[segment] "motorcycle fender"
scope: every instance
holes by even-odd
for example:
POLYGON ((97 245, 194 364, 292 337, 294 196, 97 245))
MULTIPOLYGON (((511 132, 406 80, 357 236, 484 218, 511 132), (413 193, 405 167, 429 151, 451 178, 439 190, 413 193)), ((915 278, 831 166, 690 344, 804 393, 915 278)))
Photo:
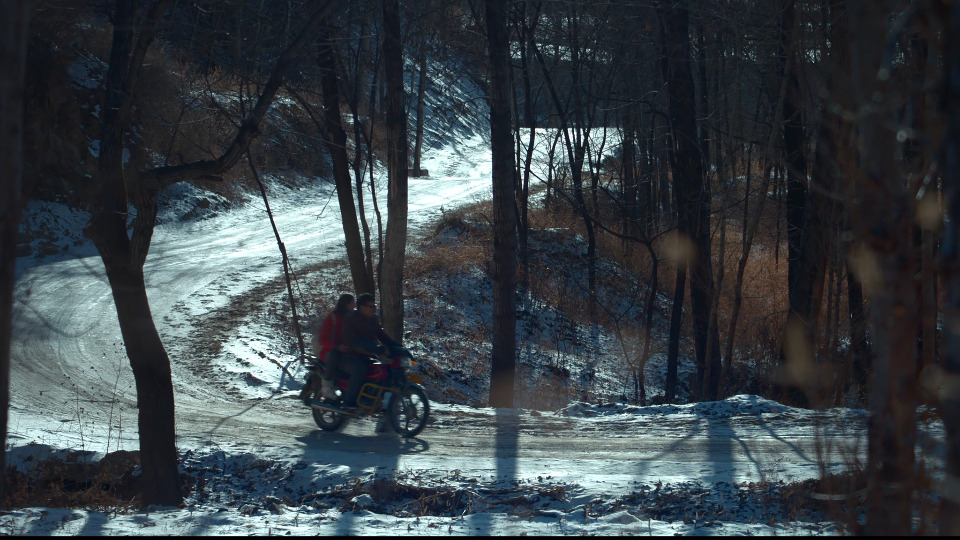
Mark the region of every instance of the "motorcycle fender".
POLYGON ((419 384, 422 384, 423 381, 421 376, 417 374, 408 374, 407 377, 408 381, 419 384))

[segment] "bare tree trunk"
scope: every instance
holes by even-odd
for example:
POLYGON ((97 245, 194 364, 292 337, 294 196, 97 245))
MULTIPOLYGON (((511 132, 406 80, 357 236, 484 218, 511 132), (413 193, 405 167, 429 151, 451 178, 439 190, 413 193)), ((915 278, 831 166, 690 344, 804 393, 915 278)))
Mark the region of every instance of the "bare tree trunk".
POLYGON ((671 119, 674 146, 676 150, 674 177, 680 231, 693 244, 693 255, 690 262, 690 290, 697 361, 697 378, 694 390, 698 399, 715 400, 719 391, 720 363, 720 349, 716 313, 711 310, 715 286, 712 270, 710 228, 711 191, 706 179, 697 133, 693 79, 690 62, 689 13, 685 7, 661 4, 657 9, 661 25, 663 53, 665 57, 664 73, 669 95, 669 115, 671 119), (701 394, 700 388, 707 388, 706 395, 701 394))
MULTIPOLYGON (((529 131, 525 154, 523 158, 522 169, 522 180, 520 188, 518 226, 518 262, 522 273, 519 279, 525 289, 529 283, 528 266, 529 253, 528 248, 529 225, 528 220, 529 186, 537 127, 537 120, 535 110, 536 95, 532 91, 530 67, 528 51, 532 46, 535 35, 534 31, 538 22, 539 10, 537 9, 528 14, 526 10, 532 6, 525 2, 521 7, 522 11, 519 27, 520 37, 518 46, 520 55, 525 124, 529 131)), ((518 139, 518 152, 520 141, 520 122, 515 127, 518 139)))
POLYGON ((417 114, 415 132, 415 143, 413 161, 413 172, 414 176, 418 177, 422 176, 421 167, 421 155, 423 142, 425 93, 427 78, 426 43, 426 29, 420 28, 421 33, 418 52, 418 72, 419 76, 418 80, 416 104, 416 110, 417 114))
MULTIPOLYGON (((744 209, 741 224, 743 232, 740 257, 734 286, 735 294, 733 309, 729 321, 726 345, 722 367, 721 380, 726 381, 731 366, 737 326, 743 301, 743 284, 746 267, 756 233, 758 229, 770 184, 772 167, 770 161, 776 137, 776 130, 772 128, 763 152, 763 166, 760 171, 761 181, 758 191, 758 206, 751 211, 749 203, 750 199, 752 160, 752 145, 747 152, 744 209)), ((783 105, 786 89, 782 80, 776 103, 772 125, 779 125, 783 114, 783 105)), ((760 110, 760 102, 758 98, 754 116, 754 123, 758 121, 760 110)))
MULTIPOLYGON (((817 338, 817 315, 821 302, 824 267, 820 227, 822 216, 818 215, 819 205, 814 202, 808 188, 807 160, 804 149, 808 141, 802 118, 803 104, 801 98, 795 17, 796 0, 781 0, 781 16, 778 58, 778 72, 787 93, 783 101, 783 141, 787 179, 786 219, 788 246, 788 315, 783 334, 781 354, 783 362, 790 363, 784 373, 809 373, 815 361, 813 355, 817 338)), ((801 380, 784 380, 780 390, 782 400, 787 403, 803 406, 813 397, 814 389, 807 386, 807 382, 815 381, 814 377, 805 377, 801 380)))
MULTIPOLYGON (((588 88, 593 77, 592 71, 584 67, 585 62, 578 33, 574 30, 567 44, 572 68, 568 74, 570 93, 564 100, 560 97, 557 83, 535 42, 532 45, 559 118, 560 123, 558 136, 562 134, 569 162, 570 174, 574 192, 574 204, 583 222, 587 241, 587 252, 588 292, 590 299, 589 308, 592 320, 596 320, 596 230, 583 193, 583 167, 591 130, 592 112, 588 114, 585 110, 596 104, 589 99, 589 92, 584 92, 584 88, 588 88), (588 81, 582 81, 583 71, 587 72, 588 81), (574 118, 570 118, 571 111, 574 118)), ((568 16, 567 23, 570 28, 579 28, 581 15, 574 8, 568 16)), ((557 185, 557 194, 562 193, 557 185)))
MULTIPOLYGON (((15 274, 16 242, 21 210, 21 188, 23 167, 22 150, 24 82, 30 3, 19 0, 0 0, 0 17, 3 21, 0 33, 0 215, 3 219, 0 223, 0 443, 5 447, 8 424, 10 369, 10 353, 12 337, 12 309, 15 274)), ((0 500, 5 500, 7 493, 4 474, 0 474, 0 500)), ((6 456, 4 450, 0 455, 0 472, 6 471, 6 456)))
POLYGON ((515 200, 515 176, 510 107, 511 88, 509 50, 509 34, 506 22, 506 0, 486 0, 486 19, 490 66, 490 109, 492 161, 494 231, 493 266, 493 334, 490 389, 490 406, 495 407, 514 407, 516 341, 516 296, 517 232, 515 200))
MULTIPOLYGON (((634 236, 641 233, 646 236, 650 230, 640 228, 640 189, 637 171, 637 132, 639 121, 631 107, 625 107, 620 117, 622 122, 621 165, 621 188, 624 195, 623 218, 623 231, 625 235, 634 236)), ((649 193, 644 193, 643 197, 646 203, 649 204, 649 193)), ((643 219, 648 220, 650 215, 645 215, 643 219)))
MULTIPOLYGON (((871 364, 867 333, 867 324, 863 288, 855 273, 852 263, 854 252, 856 233, 850 222, 850 209, 852 201, 840 199, 833 202, 833 214, 838 232, 836 242, 846 277, 848 317, 850 333, 850 346, 845 359, 845 391, 853 389, 856 399, 861 403, 865 403, 871 364)), ((854 140, 854 123, 838 114, 831 114, 821 120, 822 129, 818 147, 818 156, 821 162, 819 175, 829 175, 840 193, 844 184, 841 179, 850 178, 857 174, 856 153, 848 141, 854 140)), ((849 27, 846 0, 831 0, 829 10, 831 20, 829 34, 831 45, 829 63, 830 94, 841 112, 853 110, 854 106, 851 77, 849 39, 849 27)))
POLYGON ((288 296, 291 308, 293 326, 294 326, 297 337, 301 364, 306 363, 306 356, 305 345, 300 325, 296 304, 296 298, 293 291, 290 263, 285 246, 282 240, 269 204, 266 189, 261 179, 251 154, 248 149, 247 156, 248 164, 255 181, 259 188, 273 232, 278 243, 278 246, 281 256, 288 296))
POLYGON ((946 75, 960 70, 960 3, 954 2, 947 7, 947 25, 944 60, 943 94, 944 116, 949 119, 948 130, 943 150, 943 182, 945 190, 945 208, 948 218, 943 245, 944 280, 946 291, 944 302, 944 325, 945 353, 943 357, 943 375, 940 379, 945 381, 938 396, 941 414, 946 430, 945 453, 946 458, 945 469, 946 474, 942 485, 939 535, 948 536, 960 535, 960 440, 960 388, 957 383, 960 379, 960 328, 956 323, 960 318, 960 78, 946 75))
POLYGON ((677 270, 671 316, 668 344, 667 370, 665 381, 665 393, 664 400, 666 404, 675 402, 678 380, 679 343, 682 331, 683 309, 687 271, 687 261, 680 260, 677 264, 677 270))
POLYGON ((896 121, 891 116, 899 99, 889 78, 890 66, 881 66, 889 28, 889 14, 893 12, 894 1, 859 0, 850 4, 851 61, 854 94, 860 107, 858 114, 860 170, 852 179, 850 198, 851 220, 863 241, 859 275, 871 299, 872 337, 876 353, 870 395, 870 420, 868 430, 868 469, 867 520, 863 533, 870 535, 908 535, 912 533, 912 490, 917 486, 914 451, 916 439, 916 317, 918 305, 913 277, 916 270, 916 252, 913 239, 914 205, 897 159, 896 121))
POLYGON ((135 85, 139 64, 153 37, 153 33, 166 6, 162 5, 145 20, 143 28, 136 25, 137 12, 135 3, 118 1, 115 10, 113 42, 102 110, 99 170, 102 189, 101 206, 93 211, 84 233, 96 244, 104 264, 113 295, 124 343, 135 378, 137 393, 142 476, 142 504, 178 505, 182 501, 178 474, 174 424, 174 399, 169 360, 153 321, 146 295, 142 269, 151 238, 156 209, 155 202, 142 192, 129 194, 138 202, 137 226, 131 239, 126 230, 128 197, 122 160, 125 133, 132 104, 128 96, 135 85))
MULTIPOLYGON (((848 261, 845 268, 847 277, 847 298, 850 335, 849 367, 851 376, 851 382, 855 387, 855 393, 857 398, 865 403, 869 385, 869 374, 873 371, 870 349, 867 339, 867 326, 862 287, 861 283, 857 280, 848 257, 848 261)), ((848 245, 844 254, 849 254, 850 249, 848 245)))
POLYGON ((407 234, 408 188, 408 155, 407 118, 404 105, 402 43, 398 0, 383 0, 385 79, 387 90, 385 102, 388 156, 388 214, 384 252, 380 276, 380 299, 384 330, 397 341, 403 341, 403 329, 404 305, 402 288, 407 234))
POLYGON ((353 184, 346 149, 346 135, 342 127, 340 106, 339 87, 333 42, 328 30, 324 32, 319 42, 317 58, 321 73, 324 115, 324 139, 331 157, 349 264, 354 287, 356 291, 373 291, 373 276, 367 273, 366 264, 353 194, 353 184))
MULTIPOLYGON (((382 252, 381 248, 383 239, 382 230, 382 221, 376 196, 374 172, 374 128, 377 106, 377 92, 370 90, 368 97, 368 128, 365 132, 366 152, 365 156, 367 169, 369 174, 369 183, 371 195, 371 204, 375 214, 377 225, 378 261, 382 261, 382 252)), ((371 276, 375 276, 373 268, 373 259, 370 226, 367 221, 363 193, 363 176, 358 172, 356 179, 356 194, 360 213, 359 217, 363 232, 366 261, 366 273, 371 276)), ((370 70, 371 74, 371 86, 374 88, 378 87, 378 79, 379 69, 375 67, 370 70)), ((369 47, 370 38, 361 37, 360 55, 361 59, 365 57, 364 51, 369 47)), ((361 27, 361 34, 365 36, 366 23, 368 19, 364 18, 361 27)), ((375 284, 379 284, 379 274, 376 273, 375 284)), ((358 110, 361 93, 358 88, 358 110)), ((358 78, 361 77, 362 70, 358 70, 358 78)), ((379 289, 379 285, 372 285, 374 289, 379 289)), ((361 128, 358 121, 357 128, 361 128)), ((376 64, 379 65, 379 56, 376 64)))
POLYGON ((145 289, 143 270, 155 223, 157 209, 155 195, 160 187, 205 175, 219 174, 236 164, 259 132, 259 126, 282 83, 284 71, 335 4, 329 1, 317 10, 294 41, 281 55, 255 106, 243 121, 232 143, 217 159, 160 167, 139 173, 125 171, 123 166, 124 138, 130 126, 130 114, 138 75, 161 18, 173 2, 165 0, 153 4, 148 13, 139 13, 136 2, 117 0, 113 19, 113 38, 101 116, 101 130, 98 185, 101 195, 83 232, 95 243, 103 261, 116 306, 121 332, 136 382, 139 410, 140 457, 143 474, 141 505, 180 505, 181 499, 175 442, 174 399, 169 359, 152 318, 145 289), (130 202, 137 210, 132 233, 128 235, 127 221, 130 202))
MULTIPOLYGON (((369 278, 369 283, 363 290, 372 291, 376 289, 371 240, 371 231, 366 215, 366 205, 363 191, 365 171, 369 170, 372 182, 373 172, 373 148, 376 96, 377 77, 379 72, 379 55, 374 59, 371 53, 371 43, 377 40, 376 36, 370 35, 371 19, 375 15, 367 7, 367 2, 350 3, 351 18, 359 21, 358 26, 352 89, 346 96, 351 113, 353 126, 354 150, 352 162, 354 181, 353 188, 357 203, 357 219, 361 229, 364 260, 364 272, 369 278)), ((375 208, 376 199, 371 202, 375 208)))

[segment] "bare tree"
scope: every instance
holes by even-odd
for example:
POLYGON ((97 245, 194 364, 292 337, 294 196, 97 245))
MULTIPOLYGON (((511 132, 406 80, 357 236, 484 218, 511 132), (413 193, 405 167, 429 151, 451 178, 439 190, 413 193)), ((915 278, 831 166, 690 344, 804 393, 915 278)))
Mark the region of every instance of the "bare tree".
POLYGON ((539 21, 539 6, 524 1, 515 12, 515 25, 519 34, 517 46, 520 60, 519 72, 521 87, 520 92, 512 92, 515 123, 514 127, 517 149, 517 168, 522 171, 522 178, 518 186, 518 262, 522 273, 519 278, 523 287, 527 289, 529 254, 528 246, 529 226, 529 189, 538 123, 535 109, 539 92, 534 92, 532 86, 529 52, 534 46, 536 27, 539 21), (526 144, 522 139, 521 125, 528 129, 526 144), (523 122, 519 119, 521 108, 523 112, 523 122), (522 98, 522 105, 516 102, 522 98))
MULTIPOLYGON (((21 206, 21 181, 23 169, 22 150, 24 81, 30 3, 19 0, 1 0, 0 5, 0 17, 2 21, 2 35, 0 39, 0 202, 0 280, 0 438, 0 442, 5 444, 8 424, 10 369, 10 354, 12 334, 12 308, 15 277, 15 249, 21 206)), ((0 500, 6 499, 5 475, 0 474, 0 500)), ((0 471, 6 471, 5 452, 0 452, 0 471)))
POLYGON ((403 340, 403 327, 404 305, 402 288, 406 245, 407 239, 408 159, 407 117, 404 105, 402 44, 398 0, 384 0, 383 7, 384 39, 384 61, 385 79, 387 88, 385 103, 388 157, 388 216, 384 252, 380 276, 380 299, 385 331, 399 342, 403 340))
POLYGON ((895 114, 901 94, 894 87, 895 74, 883 54, 890 30, 889 15, 895 6, 893 1, 859 0, 850 4, 851 63, 858 133, 859 171, 851 179, 847 194, 850 205, 851 221, 863 243, 859 277, 871 298, 872 339, 876 353, 870 393, 870 419, 868 429, 868 481, 866 534, 911 534, 912 491, 915 487, 916 404, 917 400, 915 347, 917 298, 913 277, 916 270, 913 236, 914 214, 912 189, 905 180, 897 156, 897 121, 895 114))
POLYGON ((324 119, 322 132, 331 157, 349 264, 354 287, 356 291, 373 291, 373 276, 367 272, 368 265, 365 256, 358 223, 358 218, 353 195, 353 185, 347 153, 347 138, 341 122, 341 104, 334 41, 328 29, 323 31, 318 50, 318 64, 322 86, 324 119))
POLYGON ((513 407, 514 398, 516 342, 516 297, 517 231, 515 197, 515 181, 516 175, 513 148, 510 103, 511 88, 508 32, 505 0, 486 0, 487 39, 490 59, 490 73, 489 92, 491 135, 494 227, 493 266, 493 334, 490 391, 490 405, 494 407, 513 407))
POLYGON ((173 4, 172 0, 161 0, 142 13, 135 2, 117 0, 113 14, 113 37, 102 110, 98 185, 100 196, 84 232, 95 244, 103 262, 112 291, 125 347, 135 378, 139 407, 138 419, 143 477, 142 504, 178 505, 181 501, 175 442, 174 398, 169 360, 152 317, 146 293, 143 269, 156 219, 158 189, 174 183, 207 175, 221 174, 238 162, 259 132, 259 125, 281 86, 284 72, 336 4, 329 1, 317 9, 291 44, 281 55, 256 104, 241 124, 232 143, 217 159, 166 166, 144 171, 133 171, 124 167, 123 157, 137 82, 148 49, 166 12, 173 4), (132 204, 136 210, 131 235, 127 230, 128 208, 132 204))
MULTIPOLYGON (((583 193, 583 171, 590 148, 590 138, 595 118, 597 102, 593 93, 600 66, 595 60, 600 51, 596 46, 600 27, 595 24, 597 20, 604 20, 604 16, 599 16, 591 9, 593 3, 577 1, 558 5, 559 9, 550 14, 551 32, 543 39, 554 48, 549 63, 544 52, 545 46, 537 46, 537 40, 531 39, 530 43, 539 64, 559 122, 559 131, 566 149, 570 176, 573 192, 572 203, 581 217, 586 235, 587 245, 586 254, 591 315, 596 313, 596 250, 597 243, 595 227, 583 193)), ((598 4, 598 9, 602 11, 610 9, 608 5, 598 4)), ((561 190, 559 181, 555 187, 559 194, 561 190)), ((545 21, 539 25, 545 29, 547 25, 545 21)))
POLYGON ((374 276, 374 259, 370 225, 366 217, 366 201, 363 194, 365 178, 369 174, 370 203, 374 211, 378 230, 377 241, 378 260, 382 261, 383 248, 382 219, 376 195, 374 172, 374 127, 377 116, 377 102, 382 50, 372 44, 379 42, 379 31, 376 25, 376 10, 370 9, 373 0, 367 2, 354 2, 350 4, 351 19, 359 22, 352 45, 345 45, 345 40, 340 40, 341 45, 338 49, 342 55, 344 85, 349 89, 342 93, 352 117, 354 151, 351 160, 354 177, 354 189, 359 212, 358 217, 363 235, 363 248, 366 272, 372 282, 362 290, 372 291, 378 288, 375 283, 379 282, 379 276, 374 276))
POLYGON ((720 364, 720 348, 716 314, 711 308, 714 291, 709 220, 711 201, 711 191, 705 175, 695 115, 694 85, 690 62, 689 14, 687 8, 670 2, 664 2, 657 8, 661 25, 664 62, 664 76, 669 97, 669 114, 671 121, 675 192, 679 231, 691 244, 690 267, 690 294, 693 313, 694 338, 697 358, 697 377, 694 395, 703 399, 716 399, 719 390, 720 364))

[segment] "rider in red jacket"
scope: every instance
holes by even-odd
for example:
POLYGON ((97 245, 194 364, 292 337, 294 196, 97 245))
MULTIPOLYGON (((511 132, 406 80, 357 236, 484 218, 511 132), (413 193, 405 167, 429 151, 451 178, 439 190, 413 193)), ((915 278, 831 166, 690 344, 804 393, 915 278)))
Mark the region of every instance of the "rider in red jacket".
POLYGON ((320 347, 318 357, 325 362, 329 362, 328 357, 329 353, 335 350, 342 351, 343 322, 348 313, 354 310, 354 302, 353 295, 345 294, 338 303, 338 307, 326 317, 322 324, 319 336, 320 347), (341 309, 341 303, 345 304, 341 309))
MULTIPOLYGON (((332 399, 336 397, 333 379, 340 370, 341 355, 348 350, 343 341, 343 322, 348 315, 354 312, 355 306, 355 297, 351 294, 342 294, 338 300, 336 307, 324 320, 319 332, 314 333, 312 343, 320 361, 324 364, 324 376, 322 380, 322 390, 325 397, 332 399)), ((306 393, 311 394, 312 390, 307 390, 306 393)))

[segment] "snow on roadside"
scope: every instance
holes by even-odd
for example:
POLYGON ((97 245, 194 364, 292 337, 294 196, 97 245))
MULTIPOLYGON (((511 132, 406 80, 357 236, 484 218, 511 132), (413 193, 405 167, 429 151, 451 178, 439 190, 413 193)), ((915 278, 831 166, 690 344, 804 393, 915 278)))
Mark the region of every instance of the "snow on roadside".
MULTIPOLYGON (((333 451, 303 455, 284 447, 180 445, 180 466, 185 492, 184 509, 155 507, 145 512, 117 509, 106 511, 46 508, 20 508, 0 515, 0 531, 20 535, 330 535, 360 535, 410 533, 425 535, 587 535, 682 534, 739 535, 744 534, 843 535, 843 528, 827 519, 796 486, 777 479, 759 482, 703 481, 693 477, 677 480, 681 470, 660 469, 664 481, 629 475, 619 479, 608 474, 593 476, 590 463, 579 465, 545 461, 529 466, 554 473, 527 474, 522 462, 512 476, 472 476, 449 461, 442 467, 421 469, 378 467, 364 455, 333 451)), ((67 454, 34 445, 11 452, 12 466, 27 467, 45 456, 67 454)), ((713 407, 703 404, 691 414, 723 417, 751 398, 744 395, 713 407)), ((652 409, 621 405, 595 408, 607 416, 650 415, 652 409)), ((495 409, 440 404, 446 415, 467 414, 494 417, 495 409)), ((381 445, 406 444, 392 435, 378 435, 374 442, 381 445)), ((592 408, 574 405, 555 415, 581 414, 592 408)), ((103 455, 91 451, 73 459, 99 460, 103 455)), ((774 402, 760 405, 769 412, 778 408, 774 402)), ((537 415, 532 411, 514 410, 519 415, 537 415)), ((331 436, 317 431, 313 436, 331 436)))

